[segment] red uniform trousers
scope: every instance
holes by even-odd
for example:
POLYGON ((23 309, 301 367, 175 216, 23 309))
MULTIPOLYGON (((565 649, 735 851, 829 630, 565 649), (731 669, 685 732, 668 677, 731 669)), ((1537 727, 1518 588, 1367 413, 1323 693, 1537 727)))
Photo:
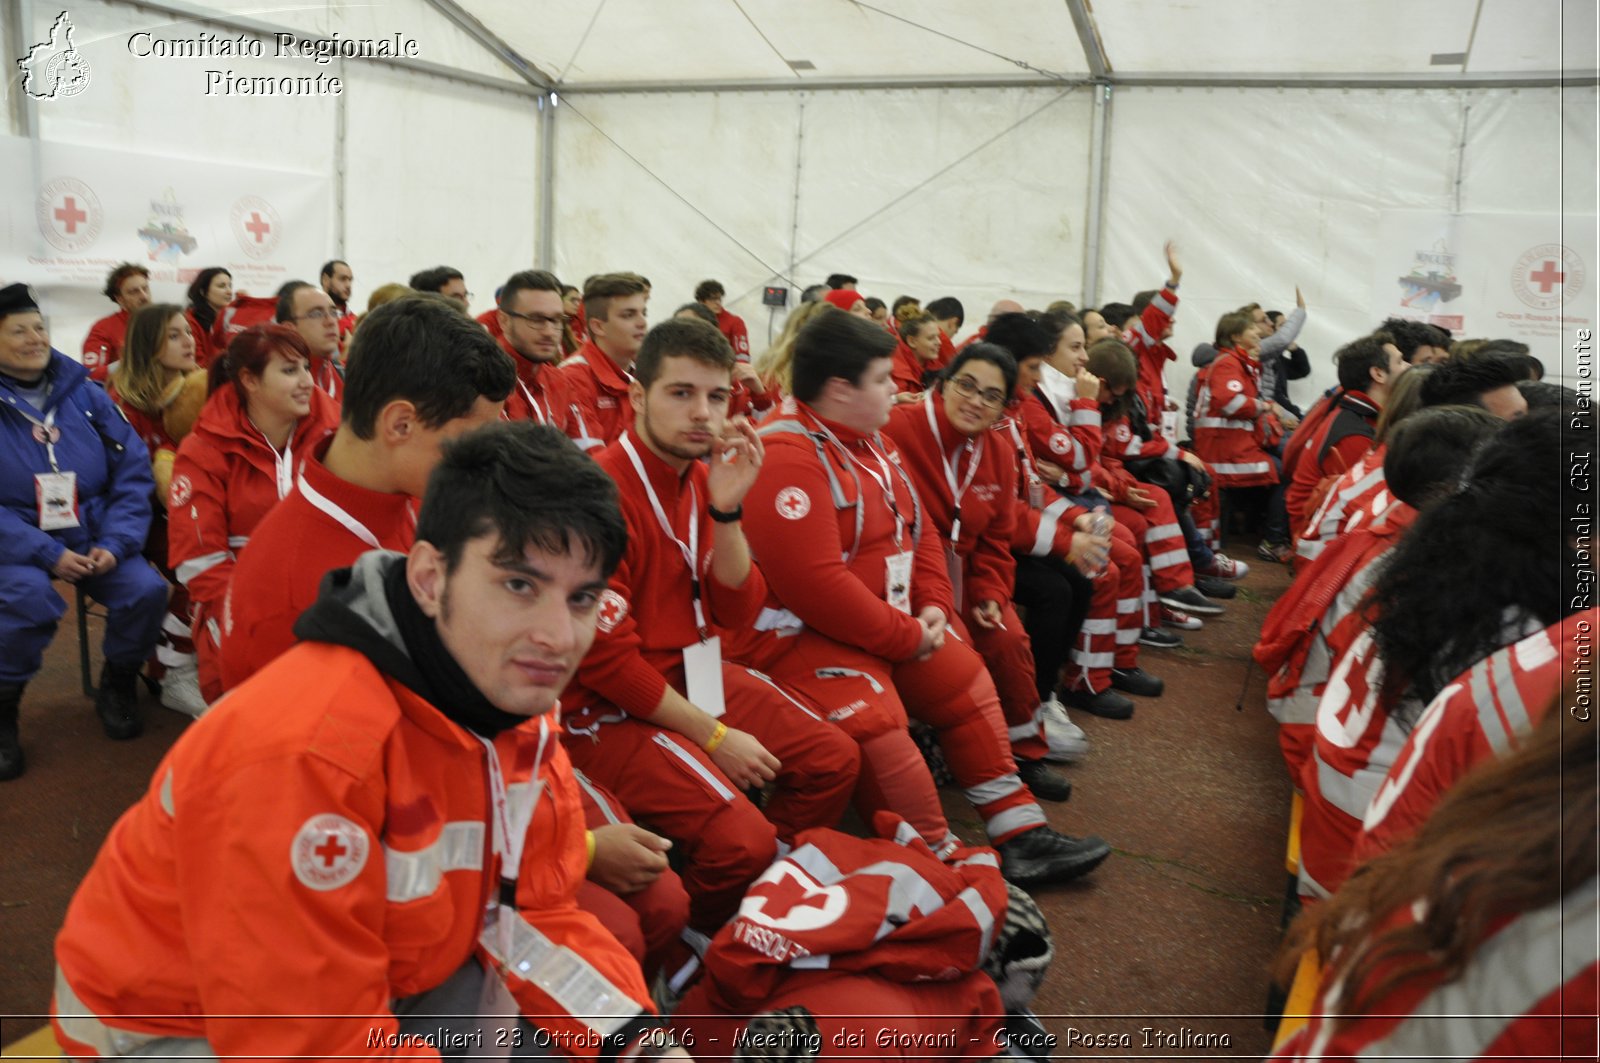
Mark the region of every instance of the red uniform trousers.
POLYGON ((869 823, 877 810, 891 810, 911 824, 935 852, 943 852, 951 836, 928 770, 907 730, 908 713, 934 728, 953 777, 984 820, 989 839, 993 845, 1046 823, 1043 812, 1016 774, 999 699, 980 658, 969 645, 947 635, 944 645, 925 660, 893 663, 807 630, 791 637, 758 636, 737 654, 822 707, 824 715, 861 744, 861 775, 857 790, 857 806, 869 823))
MULTIPOLYGON (((847 1058, 934 1060, 988 1058, 1005 1054, 1002 1036, 1004 1008, 994 981, 981 971, 968 972, 955 981, 905 983, 860 973, 795 970, 784 980, 779 991, 761 1005, 766 1013, 800 1006, 811 1012, 817 1028, 817 1059, 847 1058)), ((751 1017, 715 1013, 703 981, 689 990, 670 1022, 695 1060, 727 1060, 746 1043, 744 1030, 751 1017)), ((798 1051, 787 1057, 773 1049, 808 1047, 799 1040, 768 1043, 763 1058, 811 1058, 798 1051)))
POLYGON ((1143 561, 1132 532, 1119 522, 1113 530, 1108 564, 1103 572, 1093 580, 1089 609, 1071 653, 1071 665, 1066 685, 1071 690, 1097 692, 1109 688, 1112 668, 1131 669, 1138 666, 1139 638, 1146 621, 1144 596, 1146 588, 1143 561))
MULTIPOLYGON (((668 867, 649 886, 629 894, 619 895, 592 881, 585 881, 578 891, 577 901, 580 907, 594 915, 639 961, 647 979, 666 962, 670 950, 677 942, 688 921, 689 899, 679 876, 668 867)), ((633 822, 626 810, 613 795, 578 771, 574 770, 587 828, 591 831, 599 827, 633 822)))
POLYGON ((1194 575, 1182 531, 1169 497, 1160 489, 1151 488, 1146 491, 1156 501, 1154 507, 1140 510, 1121 503, 1112 503, 1111 511, 1119 524, 1126 525, 1135 538, 1148 565, 1155 590, 1163 592, 1172 591, 1194 584, 1194 575))
POLYGON ((1010 747, 1015 758, 1033 760, 1042 759, 1049 750, 1043 735, 1039 693, 1035 673, 1032 643, 1010 599, 1001 602, 1001 627, 986 629, 974 623, 964 625, 959 632, 980 654, 996 689, 1007 728, 1010 747))
POLYGON ((690 927, 711 934, 733 915, 747 887, 776 858, 778 838, 788 842, 799 831, 816 826, 835 826, 850 801, 858 770, 858 755, 850 739, 829 726, 819 713, 751 669, 725 661, 723 668, 726 725, 753 734, 782 764, 765 815, 725 777, 706 752, 687 739, 618 710, 584 734, 570 730, 576 721, 569 718, 564 742, 574 765, 612 792, 637 820, 671 839, 687 861, 682 876, 690 897, 690 927))

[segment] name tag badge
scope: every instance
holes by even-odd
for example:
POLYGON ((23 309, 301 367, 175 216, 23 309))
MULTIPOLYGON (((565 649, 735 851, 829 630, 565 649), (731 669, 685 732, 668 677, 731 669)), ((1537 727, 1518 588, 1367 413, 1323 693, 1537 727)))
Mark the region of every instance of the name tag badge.
POLYGON ((682 651, 686 678, 686 695, 689 701, 710 716, 718 718, 725 714, 725 705, 720 637, 714 636, 704 641, 692 644, 682 651))
POLYGON ((962 612, 964 595, 963 562, 955 550, 953 545, 947 541, 943 545, 947 572, 952 588, 954 606, 958 614, 962 612))
POLYGON ((886 600, 892 607, 910 615, 912 611, 911 590, 913 553, 906 551, 886 557, 886 600))
POLYGON ((40 529, 47 531, 80 527, 76 490, 76 472, 36 473, 36 490, 40 529))
MULTIPOLYGON (((485 963, 483 980, 480 990, 477 1010, 484 1043, 474 1049, 474 1059, 510 1059, 513 1046, 519 1045, 522 1035, 519 1030, 520 1007, 499 973, 492 965, 485 963)), ((493 924, 485 930, 486 944, 489 934, 504 947, 510 943, 510 914, 501 906, 496 906, 493 924)))

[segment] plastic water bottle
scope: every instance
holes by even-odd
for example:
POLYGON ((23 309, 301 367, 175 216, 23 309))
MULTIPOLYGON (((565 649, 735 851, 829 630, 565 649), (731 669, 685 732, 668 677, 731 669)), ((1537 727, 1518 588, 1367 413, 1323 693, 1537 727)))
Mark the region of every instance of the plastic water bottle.
MULTIPOLYGON (((1104 508, 1092 511, 1090 521, 1089 534, 1109 540, 1115 523, 1113 516, 1104 508)), ((1090 578, 1099 577, 1105 570, 1105 566, 1101 565, 1096 571, 1090 574, 1090 578)))

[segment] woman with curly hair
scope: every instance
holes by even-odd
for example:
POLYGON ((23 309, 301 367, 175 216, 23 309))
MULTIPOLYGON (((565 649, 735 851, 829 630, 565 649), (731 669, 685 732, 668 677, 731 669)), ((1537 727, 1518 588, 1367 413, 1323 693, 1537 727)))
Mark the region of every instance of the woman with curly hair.
POLYGON ((1309 1022, 1278 1048, 1275 1059, 1420 1058, 1483 1059, 1596 1057, 1595 1001, 1600 990, 1600 898, 1597 894, 1597 801, 1600 797, 1596 723, 1567 715, 1564 698, 1551 707, 1521 750, 1466 777, 1442 802, 1412 841, 1361 867, 1333 900, 1309 910, 1291 930, 1280 970, 1291 971, 1309 947, 1328 960, 1309 1022))

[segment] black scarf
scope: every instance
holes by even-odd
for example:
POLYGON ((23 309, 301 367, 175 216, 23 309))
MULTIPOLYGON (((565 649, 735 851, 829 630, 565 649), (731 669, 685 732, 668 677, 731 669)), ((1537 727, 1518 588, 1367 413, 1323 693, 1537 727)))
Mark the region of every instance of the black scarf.
POLYGON ((525 722, 526 717, 504 712, 493 705, 473 683, 440 639, 435 622, 423 612, 416 602, 407 583, 405 563, 403 559, 390 566, 384 576, 384 594, 414 668, 410 676, 395 676, 453 721, 475 733, 488 738, 525 722))

